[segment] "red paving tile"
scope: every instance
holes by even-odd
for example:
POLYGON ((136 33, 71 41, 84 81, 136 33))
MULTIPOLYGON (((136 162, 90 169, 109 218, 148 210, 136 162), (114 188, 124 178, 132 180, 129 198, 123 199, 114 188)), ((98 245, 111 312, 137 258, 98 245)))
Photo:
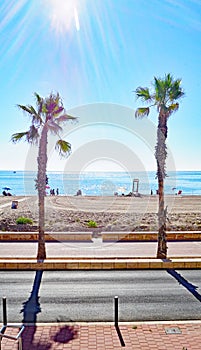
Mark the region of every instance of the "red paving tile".
MULTIPOLYGON (((201 322, 195 323, 187 323, 168 324, 164 323, 156 325, 152 323, 132 325, 119 324, 119 329, 126 346, 122 347, 117 333, 115 327, 108 324, 71 325, 47 325, 27 326, 22 336, 23 350, 119 350, 123 348, 128 350, 201 350, 201 322), (171 327, 177 327, 181 330, 182 334, 166 334, 165 329, 171 327)), ((17 342, 3 338, 2 343, 2 350, 17 350, 18 346, 17 342)))

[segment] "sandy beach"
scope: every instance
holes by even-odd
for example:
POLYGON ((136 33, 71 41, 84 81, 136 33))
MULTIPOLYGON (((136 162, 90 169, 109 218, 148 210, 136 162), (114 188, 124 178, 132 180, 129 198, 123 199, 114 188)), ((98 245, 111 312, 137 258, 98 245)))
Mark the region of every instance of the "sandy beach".
MULTIPOLYGON (((65 232, 72 231, 117 231, 152 231, 157 230, 157 216, 158 198, 155 194, 154 196, 131 197, 122 196, 106 197, 64 196, 47 196, 45 200, 46 202, 46 218, 45 223, 46 227, 46 231, 65 232), (97 228, 88 227, 88 221, 96 221, 97 228)), ((201 196, 175 196, 166 196, 166 204, 168 207, 168 213, 167 230, 201 230, 201 196)), ((1 230, 27 230, 29 229, 16 224, 16 219, 21 216, 32 218, 35 230, 38 223, 38 202, 37 197, 33 196, 25 197, 6 197, 0 196, 0 220, 1 230), (18 209, 11 209, 11 204, 13 200, 18 201, 18 209)), ((30 226, 29 230, 33 230, 30 226)))

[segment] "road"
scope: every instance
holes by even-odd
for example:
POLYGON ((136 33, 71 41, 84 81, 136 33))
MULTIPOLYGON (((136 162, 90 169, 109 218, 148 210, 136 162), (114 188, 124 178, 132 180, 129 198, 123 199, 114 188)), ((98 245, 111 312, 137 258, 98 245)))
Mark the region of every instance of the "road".
MULTIPOLYGON (((37 273, 32 271, 1 271, 0 288, 0 300, 3 296, 7 296, 8 316, 8 322, 36 322, 103 321, 113 321, 114 312, 113 307, 115 295, 119 297, 119 321, 178 320, 189 320, 201 318, 201 276, 200 270, 182 270, 178 271, 152 270, 135 270, 132 271, 46 271, 37 273)), ((2 312, 0 312, 0 320, 2 323, 2 312)))

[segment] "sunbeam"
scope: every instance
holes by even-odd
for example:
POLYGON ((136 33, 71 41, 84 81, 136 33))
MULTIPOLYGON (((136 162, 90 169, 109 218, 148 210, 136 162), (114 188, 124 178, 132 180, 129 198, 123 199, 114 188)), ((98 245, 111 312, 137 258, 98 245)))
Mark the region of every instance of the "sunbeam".
POLYGON ((56 0, 58 1, 52 0, 46 0, 46 2, 48 13, 49 16, 51 29, 58 35, 63 35, 68 32, 74 28, 78 31, 80 30, 80 26, 78 12, 78 8, 80 7, 81 3, 80 1, 72 0, 56 0))

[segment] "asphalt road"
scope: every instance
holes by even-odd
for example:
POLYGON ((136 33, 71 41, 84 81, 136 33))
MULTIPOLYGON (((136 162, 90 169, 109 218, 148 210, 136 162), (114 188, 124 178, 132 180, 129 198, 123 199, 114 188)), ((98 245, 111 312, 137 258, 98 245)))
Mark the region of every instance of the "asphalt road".
MULTIPOLYGON (((0 286, 0 298, 7 296, 8 322, 49 322, 62 321, 60 322, 79 321, 114 321, 114 297, 119 296, 119 321, 178 320, 192 320, 201 318, 201 270, 182 270, 178 271, 152 270, 136 270, 132 271, 44 271, 43 273, 23 271, 19 272, 7 271, 1 271, 0 286)), ((2 323, 2 310, 0 313, 0 320, 2 323)))

